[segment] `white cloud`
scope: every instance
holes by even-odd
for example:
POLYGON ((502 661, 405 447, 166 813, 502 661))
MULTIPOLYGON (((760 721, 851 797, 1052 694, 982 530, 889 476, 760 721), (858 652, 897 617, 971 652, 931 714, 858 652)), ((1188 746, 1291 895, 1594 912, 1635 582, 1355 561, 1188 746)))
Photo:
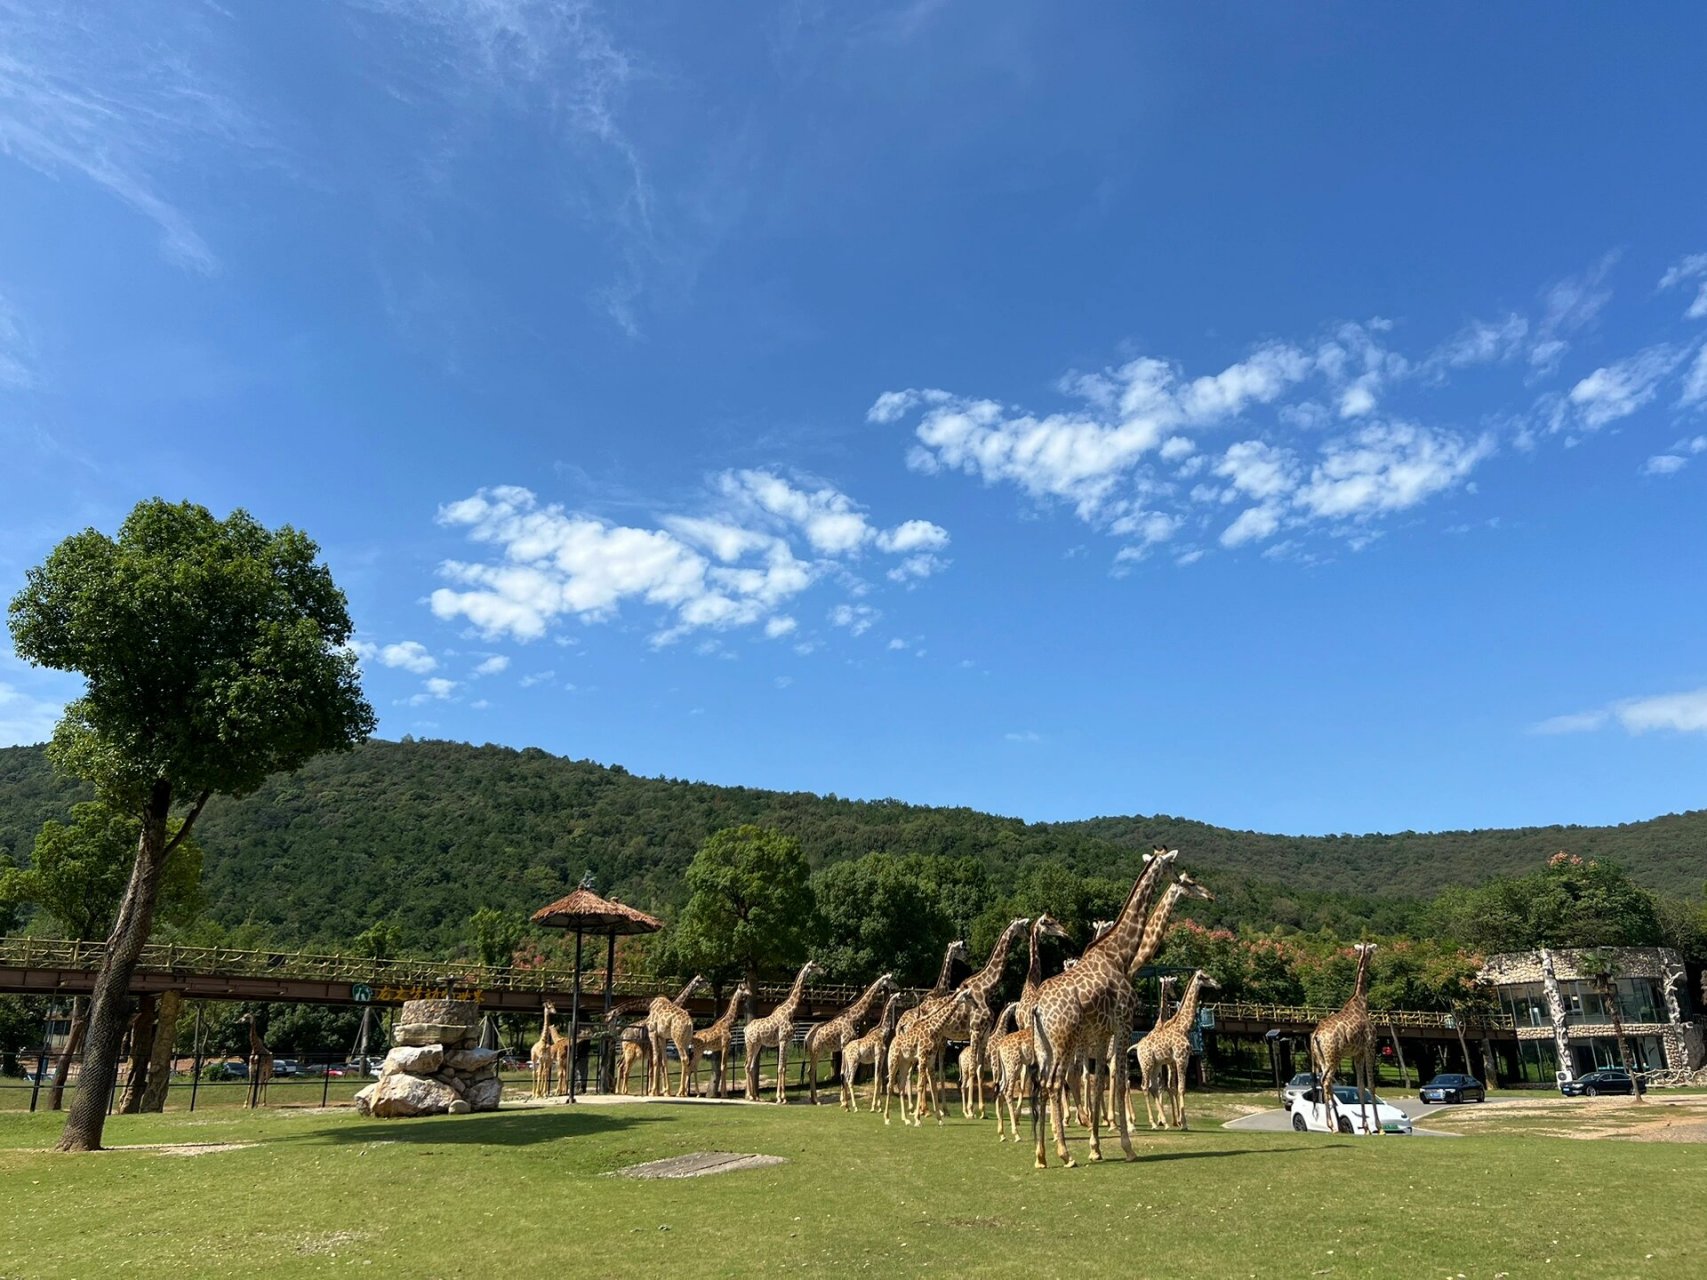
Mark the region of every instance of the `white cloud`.
POLYGON ((34 386, 36 381, 34 350, 17 313, 4 295, 0 295, 0 390, 25 391, 34 386))
POLYGON ((1455 367, 1462 367, 1506 361, 1518 354, 1530 330, 1529 322, 1521 315, 1513 312, 1499 322, 1472 321, 1438 349, 1431 358, 1433 362, 1455 367))
POLYGON ((555 677, 555 670, 547 670, 543 671, 530 673, 521 677, 518 683, 523 688, 530 688, 540 685, 550 683, 555 677))
POLYGON ((431 677, 424 681, 422 691, 410 697, 406 703, 411 706, 417 706, 432 701, 448 700, 459 686, 458 682, 440 677, 431 677))
POLYGON ((1529 350, 1529 362, 1538 374, 1548 374, 1555 370, 1570 344, 1565 339, 1590 325, 1610 300, 1611 290, 1606 281, 1619 256, 1617 252, 1611 252, 1582 274, 1560 280, 1542 292, 1543 307, 1529 350))
POLYGON ((1707 733, 1707 687, 1694 690, 1619 701, 1597 710, 1553 717, 1534 726, 1532 732, 1543 734, 1557 734, 1593 731, 1615 722, 1631 734, 1664 731, 1687 733, 1707 733))
POLYGON ((1023 730, 1021 731, 1011 731, 1004 734, 1004 741, 1018 743, 1038 743, 1042 741, 1042 736, 1034 730, 1023 730))
POLYGON ((436 669, 439 664, 419 642, 411 640, 382 646, 377 652, 377 658, 385 667, 404 670, 414 674, 424 675, 436 669))
POLYGON ((833 626, 846 629, 856 636, 864 634, 881 617, 881 613, 871 606, 860 604, 844 604, 835 605, 828 613, 828 619, 833 626))
POLYGON ((669 516, 658 529, 618 526, 553 505, 541 508, 533 492, 515 487, 495 487, 441 508, 438 521, 498 550, 500 558, 487 562, 445 561, 439 573, 450 584, 433 592, 430 605, 439 618, 466 618, 486 635, 538 639, 564 614, 604 622, 630 602, 658 609, 666 618, 653 643, 669 643, 695 630, 763 625, 773 639, 794 629, 782 607, 839 567, 850 565, 867 549, 886 554, 908 553, 888 575, 896 580, 923 578, 943 567, 933 550, 948 545, 947 531, 929 521, 909 520, 889 530, 873 525, 854 501, 830 486, 801 487, 766 471, 729 471, 713 478, 711 500, 718 510, 707 516, 669 516), (803 539, 806 559, 796 553, 793 538, 803 539))
POLYGON ((35 744, 46 741, 52 736, 53 729, 63 711, 63 705, 30 696, 4 682, 0 682, 0 747, 35 744))
POLYGON ((1296 504, 1316 516, 1331 518, 1360 518, 1383 512, 1404 510, 1462 481, 1495 448, 1490 435, 1467 441, 1451 433, 1394 421, 1370 426, 1328 445, 1295 497, 1296 504))
POLYGON ((1672 475, 1687 465, 1688 459, 1680 455, 1668 454, 1649 456, 1642 468, 1642 474, 1652 476, 1672 475))
POLYGON ((908 648, 908 642, 902 638, 896 637, 890 639, 886 647, 890 651, 899 651, 908 648))
POLYGON ((1694 297, 1685 312, 1685 318, 1692 319, 1707 318, 1707 253, 1686 256, 1667 270, 1660 280, 1658 288, 1663 291, 1685 283, 1699 280, 1694 297))
POLYGON ((1657 730, 1707 733, 1707 687, 1691 691, 1630 700, 1617 704, 1612 710, 1626 730, 1634 734, 1657 730))
POLYGON ((1685 357, 1687 350, 1660 343, 1613 364, 1599 368, 1576 384, 1566 397, 1575 411, 1574 419, 1589 431, 1632 414, 1655 398, 1661 383, 1685 357))
POLYGON ((477 665, 473 674, 477 677, 488 676, 498 674, 506 670, 510 664, 510 659, 504 655, 494 655, 487 658, 477 665))
POLYGON ((1235 548, 1248 542, 1266 539, 1280 527, 1281 511, 1276 506, 1259 506, 1246 509, 1220 534, 1220 542, 1224 547, 1235 548))

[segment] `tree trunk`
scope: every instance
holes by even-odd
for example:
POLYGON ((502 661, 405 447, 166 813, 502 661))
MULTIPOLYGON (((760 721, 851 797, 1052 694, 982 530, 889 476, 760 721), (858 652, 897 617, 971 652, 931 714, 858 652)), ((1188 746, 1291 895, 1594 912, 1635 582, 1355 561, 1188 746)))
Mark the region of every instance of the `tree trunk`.
POLYGON ((78 996, 73 999, 70 1025, 65 1046, 55 1066, 48 1101, 48 1110, 59 1111, 63 1103, 63 1094, 72 1061, 82 1048, 88 1025, 88 1007, 84 997, 78 996))
POLYGON ((1635 1100, 1644 1104, 1646 1100, 1632 1065, 1621 1016, 1612 982, 1607 975, 1597 975, 1597 984, 1604 1005, 1612 1021, 1622 1064, 1626 1073, 1632 1078, 1635 1100))
MULTIPOLYGON (((155 784, 144 812, 136 860, 96 977, 86 1050, 78 1087, 58 1148, 62 1153, 100 1150, 108 1101, 114 1085, 126 1022, 129 983, 150 932, 167 853, 167 823, 171 806, 171 785, 162 780, 155 784)), ((180 831, 188 832, 188 817, 180 831)))
POLYGON ((138 1009, 132 1023, 129 1064, 127 1078, 119 1108, 120 1114, 135 1114, 140 1110, 144 1091, 149 1080, 149 1069, 155 1037, 156 998, 151 992, 139 996, 138 1009))
POLYGON ((1567 1079, 1574 1078, 1576 1074, 1571 1054, 1567 1017, 1556 975, 1556 970, 1551 951, 1543 947, 1539 953, 1541 958, 1543 986, 1553 1032, 1559 1069, 1567 1079))
POLYGON ((177 1027, 183 1006, 182 992, 166 990, 159 998, 152 1056, 148 1068, 147 1086, 143 1093, 140 1108, 142 1112, 158 1113, 162 1112, 170 1083, 174 1058, 177 1027))
POLYGON ((1394 1046, 1396 1057, 1401 1074, 1402 1088, 1408 1092, 1410 1088, 1408 1071, 1401 1042, 1390 1018, 1387 1024, 1390 1037, 1394 1046))

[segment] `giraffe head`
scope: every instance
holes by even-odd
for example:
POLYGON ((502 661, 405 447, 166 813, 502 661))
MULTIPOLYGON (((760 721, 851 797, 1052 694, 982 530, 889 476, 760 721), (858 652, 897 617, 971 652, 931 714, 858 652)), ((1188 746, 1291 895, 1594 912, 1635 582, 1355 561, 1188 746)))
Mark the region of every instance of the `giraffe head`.
POLYGON ((1197 975, 1199 984, 1201 990, 1217 991, 1221 989, 1221 984, 1206 972, 1198 971, 1197 975))
POLYGON ((1031 921, 1030 917, 1018 917, 1011 920, 998 941, 997 945, 1010 944, 1020 934, 1030 927, 1031 921))
POLYGON ((897 985, 893 972, 885 972, 876 979, 873 985, 875 990, 879 992, 892 992, 897 990, 897 985))
POLYGON ((699 989, 705 982, 704 975, 696 973, 690 980, 680 998, 684 1000, 690 995, 699 989))
POLYGON ((732 999, 743 1001, 750 999, 752 994, 752 989, 746 978, 742 978, 738 983, 732 994, 732 999))
POLYGON ((1092 935, 1091 942, 1093 943, 1104 937, 1113 927, 1115 922, 1111 920, 1097 920, 1092 922, 1092 935))
POLYGON ((1052 937, 1064 939, 1069 937, 1067 930, 1056 918, 1046 912, 1037 917, 1032 930, 1037 937, 1052 937))
POLYGON ((958 960, 964 963, 970 963, 967 942, 963 939, 957 939, 950 943, 945 954, 945 963, 958 960))
POLYGON ((1182 872, 1177 875, 1177 881, 1187 897, 1208 901, 1215 901, 1214 895, 1187 873, 1182 872))

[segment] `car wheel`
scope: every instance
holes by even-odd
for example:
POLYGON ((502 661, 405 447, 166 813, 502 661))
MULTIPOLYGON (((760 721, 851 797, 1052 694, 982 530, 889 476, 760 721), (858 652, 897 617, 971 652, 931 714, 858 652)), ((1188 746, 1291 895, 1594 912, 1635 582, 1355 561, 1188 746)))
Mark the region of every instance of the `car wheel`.
POLYGON ((1348 1117, 1342 1116, 1338 1118, 1338 1131, 1342 1134, 1353 1134, 1353 1127, 1351 1121, 1348 1117))
POLYGON ((1294 1131, 1301 1132, 1307 1131, 1307 1125, 1302 1115, 1294 1114, 1292 1117, 1292 1127, 1294 1131))
POLYGON ((1598 1096, 1598 1091, 1596 1086, 1591 1085, 1586 1087, 1583 1092, 1586 1097, 1593 1098, 1598 1096))

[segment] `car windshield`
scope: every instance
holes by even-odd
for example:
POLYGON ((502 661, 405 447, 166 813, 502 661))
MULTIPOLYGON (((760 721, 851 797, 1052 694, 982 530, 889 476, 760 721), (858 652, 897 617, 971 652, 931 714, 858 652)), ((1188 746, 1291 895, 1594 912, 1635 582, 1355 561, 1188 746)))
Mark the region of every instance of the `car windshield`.
POLYGON ((1342 1104, 1366 1105, 1378 1105, 1380 1100, 1370 1092, 1364 1089, 1360 1098, 1359 1090, 1354 1086, 1335 1086, 1334 1091, 1336 1101, 1342 1104))
POLYGON ((1443 1075, 1435 1078, 1431 1083, 1435 1085, 1453 1086, 1468 1083, 1468 1078, 1457 1075, 1443 1075))

